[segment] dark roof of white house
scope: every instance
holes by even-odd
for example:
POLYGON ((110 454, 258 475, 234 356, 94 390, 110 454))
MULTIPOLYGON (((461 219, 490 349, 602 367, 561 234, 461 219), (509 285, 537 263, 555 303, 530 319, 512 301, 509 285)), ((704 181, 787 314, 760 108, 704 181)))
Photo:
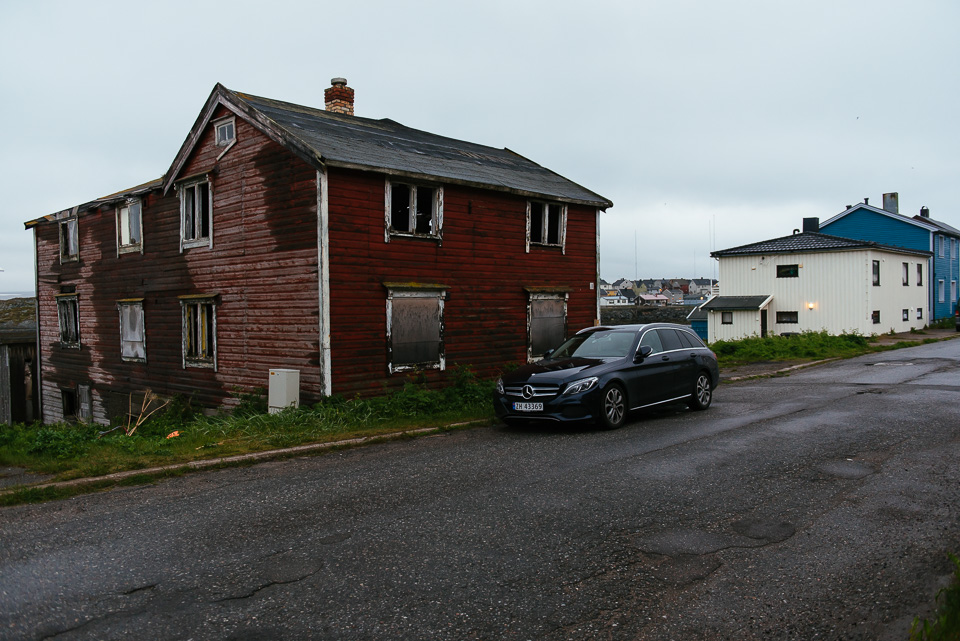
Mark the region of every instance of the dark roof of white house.
POLYGON ((699 307, 703 310, 753 310, 760 309, 771 300, 772 295, 759 295, 755 296, 716 296, 699 307))
POLYGON ((163 181, 165 191, 173 184, 218 105, 224 105, 309 163, 321 168, 327 166, 360 169, 415 180, 429 180, 506 191, 527 197, 549 199, 604 208, 613 206, 611 201, 508 149, 500 149, 454 139, 407 127, 390 119, 376 120, 318 109, 232 91, 218 83, 163 181))
POLYGON ((815 232, 803 232, 775 239, 753 243, 732 248, 712 252, 711 256, 716 257, 765 254, 840 251, 863 249, 879 249, 901 253, 925 255, 930 255, 930 252, 895 247, 870 241, 852 239, 828 235, 815 232))

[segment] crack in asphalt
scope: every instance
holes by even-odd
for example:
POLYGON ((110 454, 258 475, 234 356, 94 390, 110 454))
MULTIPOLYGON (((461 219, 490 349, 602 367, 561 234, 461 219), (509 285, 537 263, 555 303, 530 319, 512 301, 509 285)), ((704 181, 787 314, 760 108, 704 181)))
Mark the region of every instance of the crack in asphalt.
POLYGON ((309 578, 320 572, 323 568, 318 568, 301 576, 288 580, 282 580, 268 581, 251 589, 248 593, 241 595, 227 597, 211 601, 211 603, 222 603, 234 601, 244 600, 252 598, 262 591, 273 586, 294 584, 309 578))

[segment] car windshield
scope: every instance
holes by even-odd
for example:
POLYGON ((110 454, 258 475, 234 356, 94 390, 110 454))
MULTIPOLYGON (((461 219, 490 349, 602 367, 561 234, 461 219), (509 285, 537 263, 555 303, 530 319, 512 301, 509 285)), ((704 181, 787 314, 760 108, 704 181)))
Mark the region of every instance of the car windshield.
POLYGON ((550 359, 562 359, 575 357, 594 358, 622 358, 628 355, 635 336, 635 332, 613 331, 597 331, 574 336, 561 345, 555 352, 550 355, 550 359))

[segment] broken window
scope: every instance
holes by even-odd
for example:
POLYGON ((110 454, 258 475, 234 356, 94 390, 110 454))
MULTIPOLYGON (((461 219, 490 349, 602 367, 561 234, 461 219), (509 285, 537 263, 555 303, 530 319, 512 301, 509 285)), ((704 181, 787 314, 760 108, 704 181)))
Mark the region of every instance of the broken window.
POLYGON ((64 421, 73 421, 76 419, 78 411, 77 398, 76 391, 72 389, 61 389, 62 415, 64 421))
POLYGON ((59 335, 61 346, 80 348, 78 308, 78 299, 75 293, 57 295, 58 322, 59 326, 59 335))
POLYGON ((184 366, 207 367, 216 367, 216 304, 213 296, 203 296, 189 296, 181 298, 183 335, 183 358, 184 366))
POLYGON ((214 122, 215 134, 215 144, 218 146, 226 146, 236 140, 235 121, 235 117, 229 117, 214 122))
POLYGON ((392 235, 406 235, 440 237, 442 221, 443 188, 386 181, 386 241, 392 235))
POLYGON ((118 306, 120 317, 121 351, 121 358, 126 361, 145 362, 146 358, 145 345, 145 332, 143 306, 142 299, 119 301, 118 306))
POLYGON ((60 262, 78 261, 78 222, 76 217, 60 220, 59 227, 60 253, 60 262))
POLYGON ((387 309, 388 367, 390 373, 418 368, 423 369, 445 369, 443 330, 443 301, 445 293, 443 289, 426 288, 408 289, 395 289, 388 286, 387 309))
POLYGON ((561 204, 530 201, 527 205, 528 252, 529 245, 564 246, 566 214, 567 210, 566 206, 561 204))
POLYGON ((119 253, 137 252, 141 250, 141 201, 132 199, 117 209, 117 224, 119 253))
POLYGON ((790 264, 788 265, 778 265, 776 276, 778 278, 795 278, 799 276, 799 264, 790 264))
POLYGON ((212 245, 212 195, 209 181, 203 181, 182 186, 180 190, 181 212, 182 247, 185 248, 212 245))
POLYGON ((776 322, 779 324, 795 324, 799 322, 799 316, 797 311, 777 311, 776 314, 776 322))
POLYGON ((546 352, 559 346, 566 339, 566 317, 567 295, 563 293, 530 293, 528 305, 528 361, 540 360, 546 352))

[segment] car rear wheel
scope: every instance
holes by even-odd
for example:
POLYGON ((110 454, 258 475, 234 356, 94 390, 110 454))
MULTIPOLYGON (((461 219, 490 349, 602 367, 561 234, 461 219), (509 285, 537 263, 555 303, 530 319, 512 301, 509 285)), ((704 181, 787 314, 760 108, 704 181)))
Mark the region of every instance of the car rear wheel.
POLYGON ((602 427, 606 429, 616 429, 622 426, 626 418, 627 410, 626 397, 623 388, 616 384, 612 384, 604 390, 601 410, 600 422, 602 427))
POLYGON ((712 389, 710 376, 704 371, 699 372, 695 381, 692 394, 688 402, 689 407, 694 410, 699 411, 707 409, 710 405, 712 401, 712 389))

